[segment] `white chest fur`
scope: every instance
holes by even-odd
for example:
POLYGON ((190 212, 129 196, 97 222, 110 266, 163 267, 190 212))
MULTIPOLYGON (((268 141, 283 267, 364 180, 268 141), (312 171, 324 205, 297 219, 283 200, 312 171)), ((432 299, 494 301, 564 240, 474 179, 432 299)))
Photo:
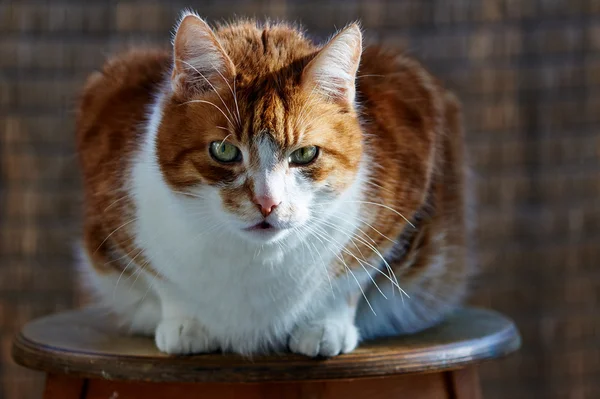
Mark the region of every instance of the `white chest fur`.
MULTIPOLYGON (((335 300, 334 290, 341 297, 348 288, 348 280, 344 278, 330 282, 327 268, 348 241, 353 224, 348 222, 342 231, 322 225, 319 235, 309 237, 292 247, 286 242, 261 247, 247 242, 235 235, 219 229, 217 223, 205 214, 186 213, 180 202, 190 200, 172 191, 165 183, 156 161, 155 148, 155 136, 160 117, 159 107, 155 107, 147 131, 147 141, 132 166, 130 187, 136 206, 136 220, 134 231, 136 242, 151 265, 163 278, 149 279, 150 289, 157 294, 161 301, 171 301, 183 313, 199 320, 212 337, 218 337, 221 347, 243 352, 251 352, 263 346, 276 347, 284 346, 291 329, 304 319, 312 318, 335 300)), ((339 224, 339 220, 355 220, 359 207, 356 202, 347 201, 333 222, 339 224)), ((357 199, 358 194, 349 189, 348 199, 357 199)), ((205 196, 216 195, 208 191, 205 196)))

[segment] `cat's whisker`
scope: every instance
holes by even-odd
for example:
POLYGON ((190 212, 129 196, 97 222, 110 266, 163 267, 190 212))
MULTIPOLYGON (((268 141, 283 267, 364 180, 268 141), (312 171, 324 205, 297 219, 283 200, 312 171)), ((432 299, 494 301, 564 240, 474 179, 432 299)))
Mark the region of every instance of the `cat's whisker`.
POLYGON ((356 180, 363 183, 368 184, 381 190, 391 194, 395 194, 395 192, 386 187, 380 185, 374 182, 369 178, 357 177, 356 180))
MULTIPOLYGON (((367 263, 364 259, 362 260, 357 257, 349 251, 347 250, 348 251, 343 251, 347 253, 352 257, 357 260, 357 261, 365 271, 372 282, 376 288, 380 293, 387 301, 387 297, 380 288, 375 281, 372 276, 367 270, 364 266, 362 262, 367 263)), ((348 236, 363 258, 364 258, 364 256, 354 241, 352 237, 348 236)), ((341 244, 336 240, 332 238, 337 244, 341 246, 341 244)), ((369 266, 370 266, 377 270, 377 268, 369 264, 369 266)), ((319 226, 314 226, 317 227, 319 226)))
POLYGON ((399 212, 391 207, 384 204, 369 201, 351 200, 347 200, 343 201, 336 201, 322 202, 314 205, 325 205, 333 203, 358 203, 368 205, 378 206, 389 210, 393 212, 405 220, 411 227, 416 228, 416 227, 412 222, 399 212))
MULTIPOLYGON (((131 285, 131 287, 135 286, 139 278, 148 266, 149 265, 149 261, 145 261, 147 262, 144 262, 143 266, 139 267, 135 274, 137 274, 136 277, 131 285)), ((133 275, 129 277, 128 278, 128 279, 132 277, 133 275)))
MULTIPOLYGON (((357 240, 371 249, 382 261, 386 267, 386 268, 390 274, 385 276, 396 285, 400 292, 408 296, 405 292, 399 285, 397 278, 394 273, 393 269, 377 248, 372 245, 360 237, 354 234, 352 234, 357 240)), ((344 234, 348 234, 341 230, 340 230, 339 226, 333 224, 325 221, 326 220, 321 220, 320 223, 326 224, 330 227, 344 234)), ((369 264, 373 269, 380 270, 374 266, 369 264)))
MULTIPOLYGON (((212 83, 195 67, 191 64, 183 60, 179 59, 177 59, 181 62, 182 62, 187 65, 191 68, 203 78, 206 82, 213 90, 217 96, 218 96, 226 110, 227 110, 229 114, 233 119, 233 116, 227 105, 212 83)), ((218 74, 222 76, 220 72, 217 70, 218 74)))
MULTIPOLYGON (((355 226, 352 227, 354 228, 375 245, 378 243, 372 238, 363 230, 359 227, 355 226)), ((339 216, 335 215, 329 215, 332 216, 337 216, 337 218, 345 222, 349 221, 348 220, 348 218, 343 218, 339 216)), ((354 235, 358 236, 356 233, 352 233, 353 237, 354 235)), ((322 220, 322 222, 326 223, 326 220, 322 220)), ((331 222, 327 222, 329 223, 333 225, 331 222)))
MULTIPOLYGON (((395 244, 399 244, 398 243, 397 241, 390 238, 384 234, 376 228, 371 224, 363 219, 357 216, 351 215, 337 216, 339 215, 332 214, 331 217, 333 217, 337 218, 341 220, 347 220, 348 216, 366 225, 372 229, 377 233, 382 236, 382 237, 395 244)), ((371 239, 374 243, 376 241, 372 239, 371 239)))
POLYGON ((175 193, 191 197, 202 199, 206 198, 205 197, 195 194, 185 191, 178 191, 174 190, 171 192, 175 193))
MULTIPOLYGON (((241 125, 241 119, 238 105, 236 92, 234 92, 234 91, 229 83, 229 82, 222 74, 216 66, 211 61, 211 65, 213 68, 219 75, 223 80, 228 87, 234 99, 235 106, 236 106, 237 117, 238 127, 242 126, 241 125)), ((234 86, 235 84, 235 77, 234 79, 234 86)))
MULTIPOLYGON (((320 222, 330 226, 331 227, 344 234, 350 239, 352 244, 356 248, 362 259, 366 261, 366 257, 362 252, 356 243, 354 239, 355 238, 359 238, 359 236, 355 233, 348 231, 349 230, 342 231, 340 227, 333 224, 325 221, 324 219, 320 222)), ((359 229, 362 233, 364 235, 375 243, 375 241, 373 240, 361 230, 359 229)), ((359 259, 356 260, 359 261, 359 259)))
POLYGON ((261 245, 257 250, 255 254, 254 259, 255 259, 259 256, 263 249, 264 245, 261 245))
MULTIPOLYGON (((348 250, 336 240, 337 245, 338 249, 348 254, 357 260, 361 266, 367 265, 388 279, 393 284, 395 284, 393 280, 378 268, 374 266, 367 262, 363 258, 362 260, 358 258, 348 250)), ((324 239, 330 243, 335 244, 329 239, 322 233, 319 233, 312 230, 313 233, 318 233, 324 239)), ((318 236, 313 234, 313 236, 319 240, 324 245, 322 240, 318 236)), ((381 291, 377 286, 377 288, 387 300, 387 298, 381 291)), ((318 226, 312 226, 315 228, 318 226)), ((324 231, 321 229, 322 232, 324 231)))
MULTIPOLYGON (((328 280, 331 289, 332 297, 335 298, 335 295, 332 280, 331 282, 331 277, 326 265, 320 252, 316 247, 316 246, 313 242, 309 241, 309 242, 313 247, 319 256, 320 257, 324 272, 328 280)), ((313 234, 306 228, 298 227, 300 228, 295 229, 301 232, 304 228, 309 234, 313 234)), ((309 252, 313 258, 313 262, 317 263, 316 262, 316 261, 309 248, 309 252)), ((302 240, 303 244, 307 245, 306 240, 302 240)), ((322 241, 319 239, 323 245, 324 245, 322 241)))
MULTIPOLYGON (((400 286, 396 275, 393 269, 389 264, 383 255, 379 250, 379 249, 363 240, 359 236, 355 235, 353 236, 365 245, 375 253, 382 261, 385 266, 387 271, 390 274, 385 276, 392 281, 392 277, 394 284, 398 288, 400 293, 403 293, 408 296, 404 290, 400 286)), ((336 225, 330 224, 330 227, 334 228, 338 228, 336 225)), ((394 294, 393 287, 392 288, 392 294, 394 294)))
POLYGON ((241 119, 237 98, 236 81, 237 80, 234 76, 233 85, 234 97, 234 101, 236 108, 237 113, 238 115, 238 119, 240 123, 240 127, 242 126, 241 119))
POLYGON ((234 125, 231 120, 220 107, 213 103, 209 101, 197 99, 193 100, 190 100, 185 102, 179 105, 182 106, 191 103, 202 103, 210 105, 214 107, 221 112, 221 113, 227 120, 231 125, 234 125))
MULTIPOLYGON (((319 252, 316 246, 312 241, 311 244, 319 256, 320 260, 321 258, 321 263, 323 267, 328 280, 328 282, 330 286, 332 294, 332 297, 335 298, 335 292, 333 286, 333 285, 329 271, 327 266, 320 251, 319 252)), ((323 241, 321 243, 324 245, 323 241)))
POLYGON ((377 315, 373 308, 364 291, 360 283, 355 275, 352 270, 348 266, 342 257, 332 249, 328 247, 327 247, 342 263, 347 271, 351 274, 357 285, 365 301, 375 316, 377 315))
POLYGON ((349 251, 348 252, 359 264, 363 269, 375 287, 383 297, 387 300, 388 298, 387 297, 380 288, 369 271, 366 269, 365 264, 366 264, 371 267, 375 270, 379 270, 379 269, 365 261, 365 257, 362 253, 362 252, 356 244, 352 238, 350 238, 351 241, 354 246, 358 251, 363 258, 364 259, 361 259, 357 257, 349 251))
POLYGON ((103 266, 107 266, 113 263, 118 262, 126 258, 138 248, 134 248, 129 251, 128 251, 123 255, 117 258, 111 260, 107 262, 103 263, 103 266))
POLYGON ((118 286, 123 276, 134 261, 143 251, 143 249, 139 249, 137 254, 131 259, 123 269, 119 275, 119 276, 114 286, 113 291, 113 300, 115 299, 118 286))
POLYGON ((220 149, 220 148, 225 142, 232 134, 231 132, 230 134, 229 134, 223 139, 219 145, 219 151, 220 149))
POLYGON ((386 75, 372 74, 366 74, 364 75, 357 75, 356 78, 375 77, 386 77, 386 75))
POLYGON ((136 217, 121 225, 112 231, 100 244, 92 254, 93 255, 97 253, 97 252, 112 235, 122 228, 138 220, 138 218, 136 217))
POLYGON ((125 194, 124 196, 120 197, 116 200, 114 201, 105 208, 104 211, 105 212, 110 208, 119 202, 126 198, 131 197, 131 194, 125 194))
MULTIPOLYGON (((383 262, 391 276, 393 277, 401 293, 403 292, 399 285, 397 278, 393 270, 389 264, 378 249, 374 246, 364 240, 359 236, 356 233, 350 232, 350 234, 372 250, 383 262)), ((343 233, 344 233, 339 225, 336 225, 324 219, 320 223, 326 224, 335 229, 343 233)), ((373 244, 377 245, 376 241, 370 237, 361 229, 357 227, 358 232, 359 231, 373 242, 373 244)), ((393 242, 395 241, 389 240, 393 242)))
MULTIPOLYGON (((141 269, 139 266, 138 268, 133 274, 128 277, 127 277, 125 281, 127 281, 133 277, 133 275, 138 274, 141 269)), ((129 263, 130 263, 134 262, 137 257, 145 251, 142 248, 136 255, 129 263)), ((137 281, 137 276, 132 285, 133 287, 137 281)), ((146 263, 148 263, 147 261, 146 263)))

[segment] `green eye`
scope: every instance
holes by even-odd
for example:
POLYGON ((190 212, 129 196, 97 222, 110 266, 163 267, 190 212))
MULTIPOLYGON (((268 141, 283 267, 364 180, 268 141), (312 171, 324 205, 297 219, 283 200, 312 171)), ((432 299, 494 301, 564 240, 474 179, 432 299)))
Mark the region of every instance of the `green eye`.
POLYGON ((319 152, 318 147, 314 146, 307 146, 299 149, 295 151, 290 155, 289 162, 295 165, 304 165, 308 164, 313 161, 317 157, 319 152))
POLYGON ((220 162, 224 163, 228 163, 237 162, 241 160, 241 151, 235 146, 227 142, 215 141, 210 144, 210 152, 214 159, 220 162))

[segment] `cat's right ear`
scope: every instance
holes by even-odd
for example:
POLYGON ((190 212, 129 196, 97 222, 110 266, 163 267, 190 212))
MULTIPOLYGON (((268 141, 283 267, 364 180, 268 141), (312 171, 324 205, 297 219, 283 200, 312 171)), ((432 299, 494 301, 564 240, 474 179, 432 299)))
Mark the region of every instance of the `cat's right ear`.
POLYGON ((308 92, 312 93, 315 89, 326 98, 339 103, 353 106, 355 98, 356 76, 360 61, 362 49, 362 34, 358 24, 354 23, 345 28, 331 39, 305 67, 302 77, 302 84, 308 92))
POLYGON ((185 13, 182 18, 177 28, 173 43, 174 51, 174 65, 171 80, 173 92, 183 98, 188 98, 208 90, 218 90, 225 87, 235 76, 235 66, 219 42, 213 31, 205 21, 193 13, 185 13))

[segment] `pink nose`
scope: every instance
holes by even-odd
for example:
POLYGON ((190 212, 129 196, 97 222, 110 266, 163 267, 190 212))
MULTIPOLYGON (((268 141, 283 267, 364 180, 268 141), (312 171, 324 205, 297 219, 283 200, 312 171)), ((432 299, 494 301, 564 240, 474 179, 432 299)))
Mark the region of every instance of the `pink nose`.
POLYGON ((272 212, 281 202, 272 197, 259 197, 255 198, 255 202, 261 213, 265 217, 272 213, 272 212))

